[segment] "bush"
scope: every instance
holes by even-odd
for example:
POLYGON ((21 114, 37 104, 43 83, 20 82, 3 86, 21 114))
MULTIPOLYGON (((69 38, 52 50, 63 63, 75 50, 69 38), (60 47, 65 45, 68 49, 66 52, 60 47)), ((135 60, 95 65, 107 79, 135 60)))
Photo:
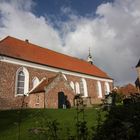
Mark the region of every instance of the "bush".
POLYGON ((140 107, 140 103, 136 103, 131 105, 125 106, 116 106, 110 109, 109 114, 108 113, 106 121, 101 125, 98 131, 96 131, 95 135, 93 137, 94 140, 115 140, 113 139, 120 140, 136 140, 140 139, 140 107))

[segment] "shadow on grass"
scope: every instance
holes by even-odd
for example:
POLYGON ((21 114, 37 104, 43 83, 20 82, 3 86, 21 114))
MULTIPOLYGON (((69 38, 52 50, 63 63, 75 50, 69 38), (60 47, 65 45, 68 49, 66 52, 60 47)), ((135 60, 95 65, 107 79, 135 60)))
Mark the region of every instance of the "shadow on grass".
POLYGON ((8 129, 11 129, 13 127, 17 127, 19 123, 23 122, 28 119, 33 117, 34 116, 38 115, 40 114, 40 110, 38 108, 38 112, 37 110, 29 109, 20 109, 16 110, 10 110, 0 111, 0 127, 1 125, 0 130, 0 132, 4 131, 8 129))

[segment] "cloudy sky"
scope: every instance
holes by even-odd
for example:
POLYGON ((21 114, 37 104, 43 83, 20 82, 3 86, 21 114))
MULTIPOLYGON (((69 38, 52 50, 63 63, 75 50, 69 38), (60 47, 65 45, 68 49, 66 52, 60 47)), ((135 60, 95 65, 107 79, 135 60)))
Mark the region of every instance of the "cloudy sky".
POLYGON ((135 66, 140 58, 140 0, 0 0, 0 40, 9 35, 23 40, 28 39, 33 43, 37 44, 43 47, 45 47, 80 58, 85 59, 87 58, 89 47, 91 48, 91 53, 94 59, 94 64, 95 64, 106 72, 115 80, 115 84, 118 85, 126 84, 130 82, 133 84, 136 78, 136 73, 135 66))

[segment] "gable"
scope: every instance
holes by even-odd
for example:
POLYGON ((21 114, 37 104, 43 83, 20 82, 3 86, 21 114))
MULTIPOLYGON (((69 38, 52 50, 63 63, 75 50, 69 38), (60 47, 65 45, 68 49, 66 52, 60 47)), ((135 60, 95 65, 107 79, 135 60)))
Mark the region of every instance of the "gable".
POLYGON ((41 82, 34 88, 30 90, 32 91, 29 91, 29 94, 31 94, 43 92, 47 93, 55 87, 57 87, 61 81, 62 83, 63 81, 63 86, 61 87, 65 87, 70 90, 73 91, 73 90, 65 78, 62 73, 57 73, 59 74, 55 74, 57 75, 48 79, 44 78, 41 80, 41 82))
MULTIPOLYGON (((45 86, 45 93, 47 93, 51 90, 56 87, 60 84, 62 84, 63 89, 64 87, 67 88, 67 89, 72 91, 73 92, 73 90, 70 85, 67 81, 62 74, 63 73, 59 73, 56 75, 57 76, 52 79, 51 80, 49 84, 45 86)), ((75 93, 73 93, 73 94, 74 94, 75 93)))

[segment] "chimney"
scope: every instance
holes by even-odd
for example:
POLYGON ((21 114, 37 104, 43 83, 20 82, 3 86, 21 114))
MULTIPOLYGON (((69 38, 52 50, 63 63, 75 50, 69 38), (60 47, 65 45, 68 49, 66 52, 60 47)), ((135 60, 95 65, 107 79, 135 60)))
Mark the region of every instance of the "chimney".
POLYGON ((27 39, 24 40, 26 41, 24 42, 29 43, 29 40, 27 39))

